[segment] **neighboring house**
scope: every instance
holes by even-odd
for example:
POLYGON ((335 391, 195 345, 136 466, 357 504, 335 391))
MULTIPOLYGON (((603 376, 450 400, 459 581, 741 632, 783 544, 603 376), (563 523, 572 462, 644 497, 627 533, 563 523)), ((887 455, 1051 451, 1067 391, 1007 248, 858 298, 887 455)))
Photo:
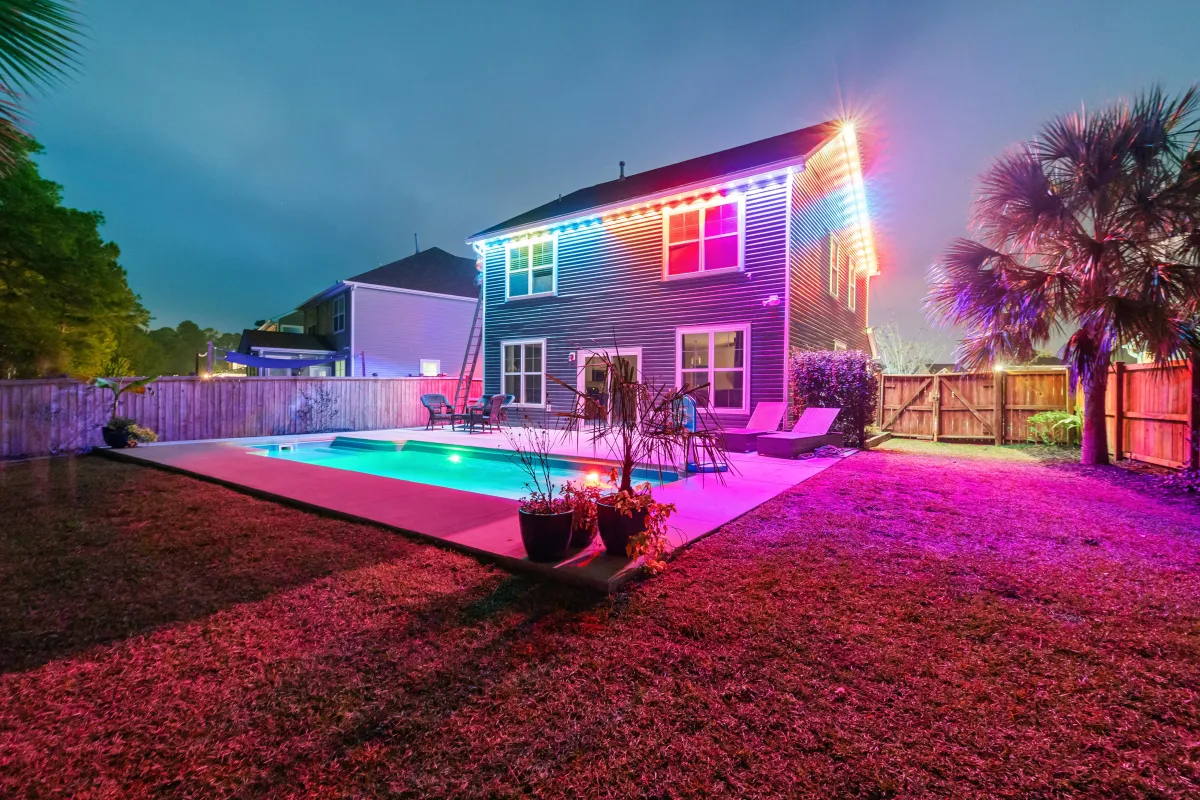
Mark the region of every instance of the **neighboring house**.
POLYGON ((547 378, 552 376, 584 391, 603 392, 604 376, 588 353, 616 346, 623 358, 649 376, 678 385, 711 385, 706 398, 727 425, 743 424, 757 402, 786 400, 788 349, 872 349, 866 329, 870 281, 877 268, 855 133, 851 125, 831 122, 634 175, 618 179, 574 192, 469 237, 484 263, 483 391, 511 393, 531 417, 550 407, 570 408, 571 393, 547 378))
POLYGON ((424 375, 459 375, 479 294, 476 263, 434 247, 337 283, 301 304, 296 310, 259 330, 244 330, 238 352, 272 358, 312 360, 329 356, 337 359, 328 364, 297 369, 261 368, 257 374, 396 377, 424 375))

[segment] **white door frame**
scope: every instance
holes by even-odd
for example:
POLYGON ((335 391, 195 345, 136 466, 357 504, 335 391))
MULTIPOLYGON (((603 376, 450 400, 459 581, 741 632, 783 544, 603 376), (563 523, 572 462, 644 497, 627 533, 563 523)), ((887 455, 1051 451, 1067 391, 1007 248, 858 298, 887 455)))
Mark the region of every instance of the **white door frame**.
MULTIPOLYGON (((586 379, 584 373, 588 356, 595 356, 602 352, 607 352, 615 357, 619 354, 621 358, 632 356, 637 358, 636 367, 640 378, 644 371, 643 347, 635 347, 605 348, 591 348, 576 350, 577 389, 581 394, 585 392, 586 379)), ((608 413, 612 414, 612 406, 610 402, 608 413)))

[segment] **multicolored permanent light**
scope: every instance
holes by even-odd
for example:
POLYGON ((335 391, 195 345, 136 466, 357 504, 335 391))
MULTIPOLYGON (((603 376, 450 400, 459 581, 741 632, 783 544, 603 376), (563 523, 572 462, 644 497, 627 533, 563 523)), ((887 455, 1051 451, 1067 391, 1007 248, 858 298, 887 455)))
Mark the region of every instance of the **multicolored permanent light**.
POLYGON ((843 122, 839 137, 847 165, 847 175, 851 208, 849 212, 856 230, 858 264, 866 266, 867 275, 877 275, 879 271, 868 210, 865 186, 863 178, 855 125, 851 119, 843 122))
MULTIPOLYGON (((612 225, 659 215, 664 211, 695 208, 728 198, 737 198, 752 190, 784 185, 792 174, 804 170, 804 164, 796 164, 767 172, 640 202, 565 221, 558 221, 472 243, 476 251, 482 257, 487 249, 508 243, 542 238, 563 232, 604 228, 612 225)), ((868 275, 878 275, 878 265, 871 227, 855 125, 852 120, 844 120, 838 135, 824 147, 839 147, 841 159, 845 166, 836 183, 829 191, 841 191, 846 198, 846 224, 843 231, 851 245, 855 263, 868 275)))

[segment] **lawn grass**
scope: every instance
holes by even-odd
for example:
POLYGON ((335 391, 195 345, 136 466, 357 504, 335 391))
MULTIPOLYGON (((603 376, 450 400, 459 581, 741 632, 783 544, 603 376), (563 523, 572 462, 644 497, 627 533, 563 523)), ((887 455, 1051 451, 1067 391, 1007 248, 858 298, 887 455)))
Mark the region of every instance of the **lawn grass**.
POLYGON ((1200 506, 1151 494, 1139 477, 1120 470, 1081 468, 1034 448, 947 447, 894 441, 829 469, 684 552, 665 573, 610 599, 540 584, 372 527, 327 519, 172 474, 86 457, 0 466, 0 795, 207 796, 306 795, 681 797, 1196 796, 1200 789, 1200 506))

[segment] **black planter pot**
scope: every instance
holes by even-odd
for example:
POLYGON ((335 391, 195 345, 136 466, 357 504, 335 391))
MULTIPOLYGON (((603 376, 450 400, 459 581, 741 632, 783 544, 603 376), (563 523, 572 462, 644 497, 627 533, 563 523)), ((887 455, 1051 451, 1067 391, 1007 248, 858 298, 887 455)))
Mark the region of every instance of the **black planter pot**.
POLYGON ((105 443, 108 447, 115 449, 122 449, 129 446, 129 435, 125 429, 116 429, 105 426, 102 429, 102 436, 105 443))
POLYGON ((591 544, 595 537, 596 533, 596 524, 593 520, 588 526, 580 526, 572 525, 570 544, 570 548, 575 549, 580 549, 586 547, 591 544))
POLYGON ((519 510, 519 522, 523 545, 530 560, 538 562, 557 562, 563 560, 571 542, 573 511, 551 514, 534 514, 519 510))
POLYGON ((648 512, 644 510, 632 512, 632 517, 619 512, 614 505, 605 503, 603 498, 597 504, 598 527, 600 536, 608 553, 627 559, 627 546, 631 538, 645 530, 648 512))

